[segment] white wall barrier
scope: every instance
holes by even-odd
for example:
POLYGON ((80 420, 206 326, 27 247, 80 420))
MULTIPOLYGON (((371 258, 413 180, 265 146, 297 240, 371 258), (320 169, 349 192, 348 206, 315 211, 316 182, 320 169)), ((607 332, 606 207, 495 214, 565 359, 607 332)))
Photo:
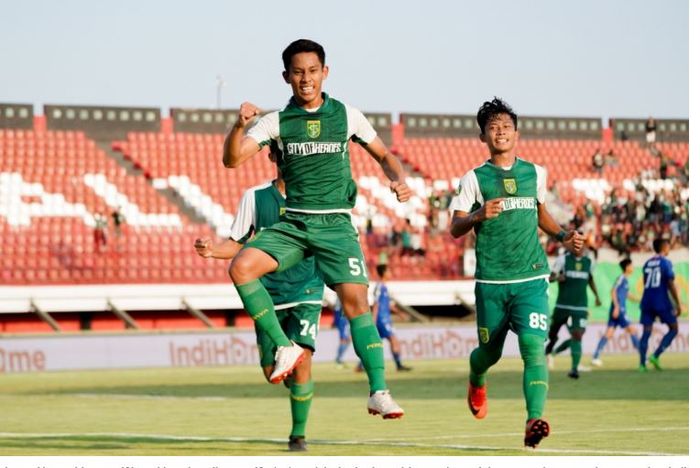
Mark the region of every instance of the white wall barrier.
MULTIPOLYGON (((174 333, 146 333, 140 332, 104 335, 61 335, 0 338, 0 373, 36 372, 65 370, 164 367, 190 367, 244 365, 258 365, 258 355, 254 333, 250 331, 226 331, 174 333)), ((416 360, 466 358, 478 343, 475 325, 400 327, 396 329, 402 348, 402 358, 407 362, 416 360)), ((319 332, 315 362, 328 362, 334 360, 338 339, 337 331, 326 329, 319 332)), ((603 351, 607 354, 635 352, 626 333, 619 331, 603 351)), ((590 355, 605 330, 605 324, 590 324, 584 337, 584 354, 590 355)), ((680 322, 678 334, 668 352, 688 352, 689 328, 687 322, 680 322)), ((503 356, 519 356, 517 341, 513 333, 508 333, 503 356)), ((653 352, 667 328, 657 325, 650 342, 649 353, 653 352)), ((350 349, 346 355, 348 361, 357 360, 350 349)), ((385 358, 391 359, 388 344, 385 348, 385 358)))

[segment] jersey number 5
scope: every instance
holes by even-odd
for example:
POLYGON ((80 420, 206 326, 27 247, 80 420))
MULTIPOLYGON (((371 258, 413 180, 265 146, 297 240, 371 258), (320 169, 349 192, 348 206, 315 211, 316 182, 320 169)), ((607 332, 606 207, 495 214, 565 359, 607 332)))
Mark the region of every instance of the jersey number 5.
POLYGON ((348 258, 348 261, 350 269, 350 274, 354 276, 358 276, 362 274, 366 279, 367 275, 366 267, 364 263, 361 259, 356 258, 348 258))

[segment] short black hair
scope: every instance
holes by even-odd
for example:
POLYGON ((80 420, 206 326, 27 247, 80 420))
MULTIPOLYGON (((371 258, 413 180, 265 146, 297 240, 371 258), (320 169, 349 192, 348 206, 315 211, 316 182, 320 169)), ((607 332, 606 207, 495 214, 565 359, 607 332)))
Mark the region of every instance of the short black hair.
POLYGON ((385 274, 387 269, 387 265, 385 264, 380 264, 376 266, 376 271, 379 277, 382 278, 383 278, 385 274))
POLYGON ((477 121, 482 135, 485 134, 485 128, 488 122, 495 116, 501 114, 507 114, 512 118, 516 131, 517 129, 517 115, 511 107, 506 102, 499 98, 494 96, 493 100, 484 102, 477 112, 477 121))
POLYGON ((283 51, 282 58, 285 70, 285 71, 289 71, 290 64, 293 56, 299 53, 310 52, 316 53, 322 65, 325 66, 325 52, 322 46, 314 41, 307 39, 298 39, 288 45, 286 49, 283 51))
POLYGON ((664 245, 670 242, 666 239, 662 238, 655 238, 653 242, 653 249, 656 254, 660 253, 664 245))
POLYGON ((619 265, 623 272, 626 270, 627 266, 631 264, 632 262, 630 258, 626 258, 619 262, 619 265))

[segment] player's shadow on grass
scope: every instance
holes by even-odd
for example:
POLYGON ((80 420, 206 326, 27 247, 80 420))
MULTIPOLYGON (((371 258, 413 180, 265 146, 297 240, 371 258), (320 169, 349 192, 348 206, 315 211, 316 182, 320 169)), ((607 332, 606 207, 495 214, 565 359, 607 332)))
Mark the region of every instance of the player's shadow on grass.
MULTIPOLYGON (((549 400, 649 400, 688 401, 688 369, 669 369, 664 371, 641 374, 634 370, 600 370, 581 374, 580 380, 573 380, 567 377, 565 371, 551 371, 550 377, 549 400)), ((61 390, 62 394, 91 394, 164 397, 201 398, 219 397, 228 399, 249 398, 279 398, 288 396, 288 390, 282 385, 272 385, 264 382, 261 376, 260 383, 220 382, 208 384, 189 384, 175 383, 170 385, 165 381, 158 384, 102 387, 84 387, 61 390)), ((422 376, 418 372, 390 380, 390 387, 393 394, 402 399, 463 399, 466 393, 466 375, 433 373, 422 376)), ((352 398, 367 395, 367 385, 361 375, 325 380, 323 374, 316 375, 315 397, 352 398)), ((522 371, 502 371, 491 373, 488 378, 489 396, 493 398, 522 398, 522 371)), ((45 391, 37 391, 33 394, 43 394, 45 391)))

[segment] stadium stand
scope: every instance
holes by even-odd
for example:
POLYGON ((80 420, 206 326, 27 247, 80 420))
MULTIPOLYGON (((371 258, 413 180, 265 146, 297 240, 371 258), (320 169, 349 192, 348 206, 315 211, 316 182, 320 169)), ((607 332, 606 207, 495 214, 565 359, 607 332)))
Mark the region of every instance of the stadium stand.
MULTIPOLYGON (((1 104, 0 109, 0 235, 2 242, 0 281, 5 285, 226 284, 230 281, 222 264, 198 258, 191 247, 195 237, 226 237, 243 191, 274 177, 275 169, 265 156, 266 150, 235 171, 221 167, 222 129, 235 118, 235 111, 173 109, 169 117, 159 119, 158 110, 81 106, 45 106, 46 116, 32 116, 30 104, 1 104), (111 216, 117 209, 125 219, 118 234, 111 216)), ((653 146, 645 145, 636 120, 617 119, 614 133, 601 130, 598 119, 526 117, 521 122, 536 138, 521 138, 519 154, 548 168, 552 211, 563 224, 571 220, 591 231, 597 245, 607 244, 623 252, 644 250, 653 235, 667 235, 687 246, 687 121, 660 121, 659 127, 666 130, 653 146), (603 156, 603 168, 595 168, 591 161, 598 152, 603 156), (630 130, 623 141, 617 134, 624 129, 630 130), (646 235, 630 235, 638 229, 646 235)), ((349 146, 359 196, 354 214, 370 272, 379 263, 390 263, 393 280, 464 280, 465 238, 455 241, 448 235, 447 207, 453 190, 466 170, 483 162, 485 152, 473 116, 425 116, 402 113, 401 122, 392 126, 389 114, 371 114, 371 119, 409 170, 408 182, 416 194, 408 203, 399 204, 386 185, 380 167, 354 142, 349 146)), ((202 323, 188 314, 163 316, 150 312, 135 316, 140 327, 184 327, 202 323)), ((110 315, 110 319, 91 319, 91 329, 109 329, 125 321, 110 315)), ((11 317, 3 321, 3 331, 23 330, 25 318, 11 317)), ((234 323, 240 318, 217 312, 212 315, 215 326, 234 323)), ((85 317, 64 315, 62 329, 78 328, 85 317)))

